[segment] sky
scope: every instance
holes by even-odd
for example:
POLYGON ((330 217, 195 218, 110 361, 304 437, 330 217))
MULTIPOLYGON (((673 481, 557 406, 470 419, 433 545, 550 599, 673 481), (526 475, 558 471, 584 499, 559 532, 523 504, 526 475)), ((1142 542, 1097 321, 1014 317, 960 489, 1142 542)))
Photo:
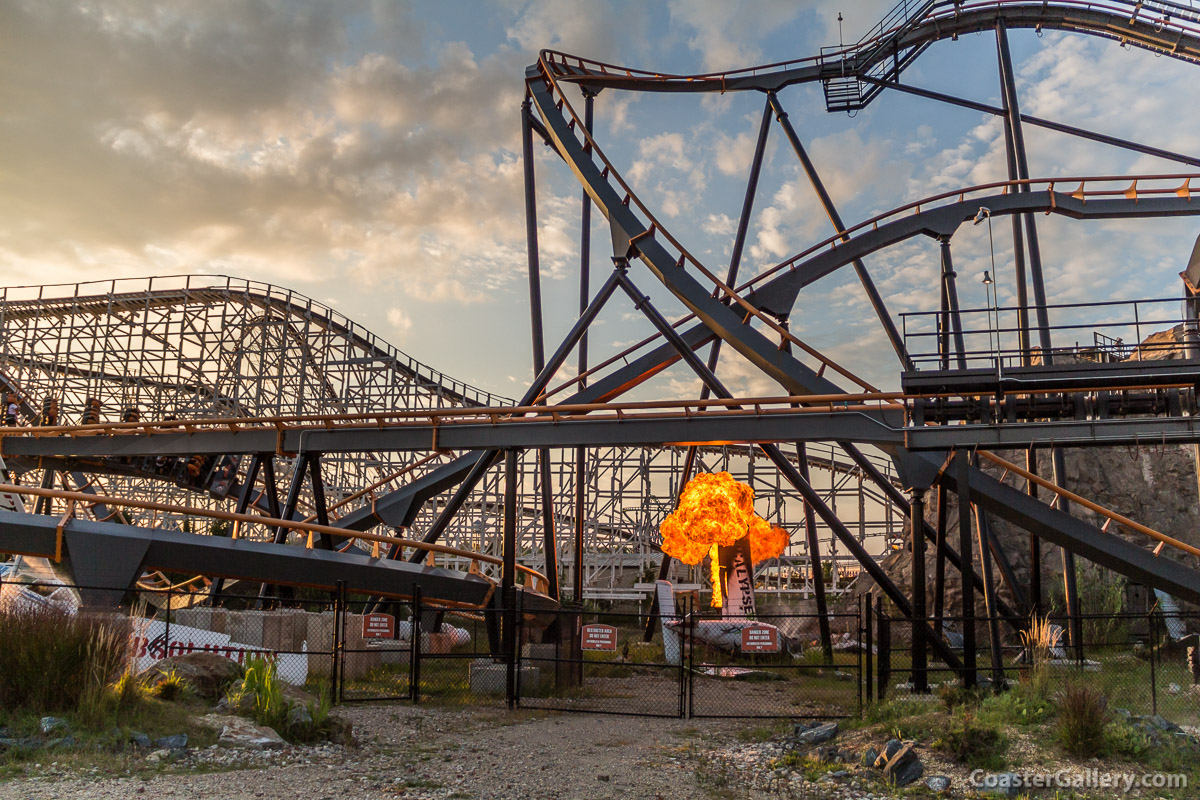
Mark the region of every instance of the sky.
MULTIPOLYGON (((547 47, 630 66, 680 73, 725 69, 816 54, 820 46, 855 41, 889 9, 890 1, 672 0, 661 2, 534 0, 262 0, 82 1, 0 0, 0 286, 158 275, 223 274, 281 284, 328 304, 419 359, 454 377, 509 397, 519 396, 532 375, 519 118, 525 68, 547 47)), ((605 91, 596 100, 596 137, 605 151, 667 227, 715 272, 725 272, 764 98, 758 94, 671 97, 605 91)), ((1005 178, 1001 125, 988 115, 888 92, 856 115, 825 113, 819 86, 799 86, 779 95, 848 225, 931 194, 1005 178)), ((1192 154, 1200 121, 1194 66, 1079 34, 1010 33, 1023 112, 1192 154)), ((1038 218, 1051 302, 1173 297, 1199 227, 1191 219, 1083 224, 1055 216, 1038 218)), ((883 388, 898 385, 897 363, 852 274, 843 270, 804 291, 791 318, 793 332, 883 388)), ((743 264, 743 276, 755 274, 833 233, 777 126, 772 131, 743 264)), ((548 351, 573 323, 578 301, 580 189, 550 149, 537 144, 535 162, 548 351)), ((905 82, 999 105, 995 36, 982 34, 934 44, 905 74, 905 82)), ((1181 165, 1031 128, 1026 131, 1032 176, 1189 172, 1181 165)), ((937 243, 922 239, 866 259, 893 315, 937 307, 937 243)), ((965 226, 953 240, 964 305, 986 305, 980 274, 991 266, 986 227, 965 226)), ((649 333, 649 325, 618 298, 591 334, 592 363, 649 333)), ((735 355, 725 355, 718 370, 735 391, 772 396, 782 392, 735 355)), ((994 231, 1000 304, 1012 300, 1011 244, 1007 222, 994 231)), ((697 382, 677 366, 640 396, 696 397, 697 382)), ((610 267, 605 221, 593 215, 593 289, 610 267)), ((671 315, 683 312, 637 264, 631 276, 671 315)))

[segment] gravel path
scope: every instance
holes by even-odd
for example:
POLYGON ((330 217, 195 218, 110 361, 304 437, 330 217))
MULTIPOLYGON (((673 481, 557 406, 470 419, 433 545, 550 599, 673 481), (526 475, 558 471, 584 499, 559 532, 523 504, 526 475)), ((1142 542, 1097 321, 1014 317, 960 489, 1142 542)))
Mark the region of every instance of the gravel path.
POLYGON ((687 721, 576 714, 509 712, 497 709, 442 709, 401 705, 352 706, 345 712, 353 721, 361 747, 290 748, 281 752, 256 754, 218 749, 194 752, 185 760, 128 776, 62 774, 49 764, 42 765, 46 774, 0 782, 0 798, 98 800, 102 798, 257 798, 286 800, 352 797, 356 800, 383 798, 582 798, 611 799, 704 797, 705 791, 697 783, 694 757, 698 751, 699 731, 687 721))
MULTIPOLYGON (((849 765, 828 767, 834 774, 809 774, 801 767, 774 767, 787 754, 783 723, 725 720, 688 720, 532 711, 511 712, 498 708, 366 704, 341 707, 338 712, 352 720, 360 746, 291 747, 265 752, 221 748, 193 749, 180 759, 157 762, 154 754, 103 763, 83 773, 49 762, 31 766, 25 776, 0 782, 0 800, 89 800, 139 798, 306 800, 375 800, 405 798, 420 800, 526 800, 667 800, 693 798, 873 800, 894 797, 876 773, 849 765)), ((928 774, 955 774, 952 797, 962 797, 963 771, 924 751, 928 774)), ((837 743, 857 752, 874 739, 866 731, 845 731, 837 743)))

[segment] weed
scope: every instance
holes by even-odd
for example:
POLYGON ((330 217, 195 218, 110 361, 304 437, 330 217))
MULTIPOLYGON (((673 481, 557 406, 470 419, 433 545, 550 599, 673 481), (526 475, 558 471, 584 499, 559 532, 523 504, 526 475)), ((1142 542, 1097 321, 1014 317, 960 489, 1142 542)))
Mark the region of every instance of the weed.
POLYGON ((151 689, 155 697, 167 702, 172 702, 178 700, 188 691, 189 687, 187 683, 174 669, 166 674, 161 676, 151 689))
POLYGON ((73 615, 51 608, 21 606, 14 604, 0 612, 0 641, 7 644, 0 648, 0 706, 10 709, 25 708, 47 713, 77 710, 83 702, 88 705, 87 713, 91 716, 101 711, 98 707, 105 686, 118 677, 126 663, 129 635, 127 623, 121 619, 79 614, 73 615))
POLYGON ((1083 758, 1093 757, 1103 752, 1105 744, 1105 734, 1109 719, 1106 696, 1092 687, 1080 684, 1069 684, 1058 697, 1058 738, 1060 743, 1069 754, 1083 758))
POLYGON ((980 724, 972 712, 965 712, 955 716, 939 738, 933 742, 934 747, 954 757, 957 761, 973 768, 993 770, 1003 769, 1005 765, 1004 755, 1008 745, 1008 739, 998 727, 980 724))

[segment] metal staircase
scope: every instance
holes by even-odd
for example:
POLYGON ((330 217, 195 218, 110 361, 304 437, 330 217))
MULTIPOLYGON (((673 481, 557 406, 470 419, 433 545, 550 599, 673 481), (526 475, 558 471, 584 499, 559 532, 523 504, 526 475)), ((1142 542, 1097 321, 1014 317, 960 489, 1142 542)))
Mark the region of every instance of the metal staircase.
POLYGON ((906 34, 919 24, 934 7, 939 4, 938 0, 901 0, 881 21, 874 26, 851 48, 822 48, 822 80, 827 112, 855 111, 865 107, 883 88, 878 83, 863 80, 864 76, 878 81, 898 79, 900 72, 928 47, 928 42, 903 49, 901 43, 906 34))

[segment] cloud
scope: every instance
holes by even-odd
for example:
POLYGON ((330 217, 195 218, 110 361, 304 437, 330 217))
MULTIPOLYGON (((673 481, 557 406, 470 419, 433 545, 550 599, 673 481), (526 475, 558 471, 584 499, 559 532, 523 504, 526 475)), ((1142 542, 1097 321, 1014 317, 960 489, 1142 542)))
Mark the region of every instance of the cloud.
POLYGON ((398 33, 392 49, 400 49, 409 19, 401 4, 350 3, 335 10, 326 3, 182 3, 156 7, 112 1, 68 5, 28 3, 10 7, 0 42, 13 67, 0 74, 0 97, 9 111, 0 132, 7 163, 0 185, 0 257, 9 262, 57 263, 65 275, 102 256, 134 273, 207 268, 322 282, 348 270, 367 282, 401 284, 412 296, 476 300, 523 268, 523 209, 510 201, 522 191, 517 136, 524 56, 503 48, 480 60, 464 42, 445 42, 434 65, 407 65, 392 53, 372 51, 357 56, 348 45, 356 15, 398 33))
POLYGON ((690 31, 687 43, 689 48, 700 55, 703 69, 711 71, 752 66, 764 60, 760 42, 770 32, 792 21, 801 10, 801 5, 791 0, 763 0, 750 6, 718 0, 672 0, 668 4, 673 22, 690 31))

